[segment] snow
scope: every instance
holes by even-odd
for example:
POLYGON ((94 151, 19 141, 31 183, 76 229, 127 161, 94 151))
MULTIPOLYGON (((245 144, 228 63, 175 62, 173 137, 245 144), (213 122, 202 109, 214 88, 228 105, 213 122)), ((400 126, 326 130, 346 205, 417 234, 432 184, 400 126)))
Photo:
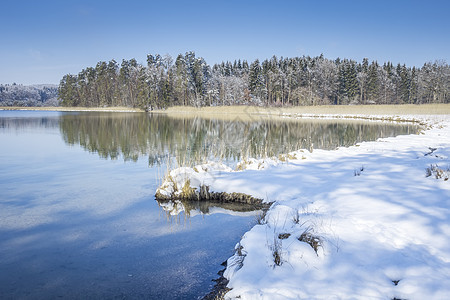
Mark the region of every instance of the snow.
MULTIPOLYGON (((178 196, 182 193, 182 188, 188 183, 191 188, 198 192, 201 185, 206 185, 210 186, 219 175, 222 172, 232 172, 231 168, 222 163, 211 162, 206 164, 198 165, 192 168, 190 167, 181 167, 170 171, 167 176, 161 187, 157 189, 157 193, 167 197, 178 196)), ((179 213, 174 211, 175 215, 179 213)))
POLYGON ((448 177, 450 165, 450 115, 413 117, 428 124, 428 129, 422 134, 381 139, 331 151, 319 150, 299 150, 289 154, 289 159, 250 160, 243 164, 240 171, 232 171, 222 167, 198 172, 188 170, 172 172, 179 184, 183 184, 181 174, 195 174, 195 184, 203 183, 208 185, 211 191, 238 192, 245 193, 269 202, 274 202, 262 222, 246 233, 236 246, 236 254, 228 260, 228 266, 224 275, 229 281, 228 287, 233 289, 226 294, 227 299, 447 299, 450 294, 450 181, 448 177), (300 238, 304 233, 315 238, 318 243, 317 253, 310 245, 300 238), (442 170, 444 176, 426 176, 426 171, 433 164, 442 170), (277 252, 279 257, 278 264, 275 258, 277 252))

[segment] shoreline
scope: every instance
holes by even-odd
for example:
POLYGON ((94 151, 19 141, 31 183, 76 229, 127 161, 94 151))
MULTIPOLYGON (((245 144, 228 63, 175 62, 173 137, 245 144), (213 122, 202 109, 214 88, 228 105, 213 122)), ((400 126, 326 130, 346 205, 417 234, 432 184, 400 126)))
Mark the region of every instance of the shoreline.
MULTIPOLYGON (((175 106, 162 110, 153 110, 146 113, 164 114, 172 116, 182 116, 186 115, 205 116, 219 116, 224 115, 241 116, 245 115, 252 116, 263 116, 272 117, 279 116, 283 117, 296 116, 317 118, 329 116, 356 115, 385 116, 426 115, 445 115, 450 114, 450 104, 427 104, 369 105, 335 105, 313 106, 277 107, 237 106, 202 107, 198 108, 187 106, 175 106)), ((146 112, 140 108, 122 107, 70 107, 56 106, 54 107, 0 107, 0 110, 15 110, 38 111, 87 111, 110 112, 146 112)))
POLYGON ((219 278, 223 288, 216 290, 217 298, 246 299, 277 296, 280 291, 288 292, 285 297, 322 298, 337 297, 341 298, 374 296, 392 299, 404 299, 419 295, 431 295, 438 298, 449 293, 446 262, 450 261, 450 234, 442 229, 448 222, 447 218, 442 219, 440 211, 450 211, 446 201, 450 195, 449 177, 450 135, 450 114, 422 115, 406 114, 428 126, 421 135, 408 135, 382 139, 332 151, 318 150, 313 153, 301 152, 302 159, 290 159, 288 164, 279 163, 260 170, 249 169, 238 172, 222 172, 212 185, 210 190, 220 192, 239 192, 276 201, 263 221, 245 233, 235 254, 227 260, 228 265, 223 275, 219 278), (323 280, 298 281, 305 276, 327 278, 323 280), (424 273, 418 274, 409 272, 410 268, 420 268, 424 273), (415 234, 429 230, 432 234, 415 234), (366 290, 356 291, 354 287, 362 287, 366 290), (367 257, 368 242, 371 250, 367 257), (283 248, 282 243, 287 243, 287 248, 283 248), (339 278, 346 278, 343 283, 339 278))

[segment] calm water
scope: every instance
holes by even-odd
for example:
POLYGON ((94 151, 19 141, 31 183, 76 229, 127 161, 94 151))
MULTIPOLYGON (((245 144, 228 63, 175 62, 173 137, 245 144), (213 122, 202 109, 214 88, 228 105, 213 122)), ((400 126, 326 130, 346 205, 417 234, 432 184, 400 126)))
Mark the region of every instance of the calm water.
POLYGON ((171 118, 137 113, 77 113, 0 111, 0 299, 31 298, 35 299, 70 298, 112 298, 195 299, 207 293, 212 286, 223 261, 233 254, 233 248, 240 238, 255 222, 257 212, 243 208, 192 206, 189 219, 182 215, 169 219, 153 198, 162 173, 169 165, 202 162, 206 158, 220 160, 232 165, 243 156, 259 157, 287 152, 299 148, 325 148, 330 149, 380 137, 417 132, 417 127, 362 123, 253 121, 255 122, 171 118))

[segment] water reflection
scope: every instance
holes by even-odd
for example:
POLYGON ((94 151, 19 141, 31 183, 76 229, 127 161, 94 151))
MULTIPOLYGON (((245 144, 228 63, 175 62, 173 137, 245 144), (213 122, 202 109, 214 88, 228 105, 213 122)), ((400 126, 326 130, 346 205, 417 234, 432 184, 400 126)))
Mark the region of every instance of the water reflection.
POLYGON ((65 142, 71 145, 80 145, 88 151, 98 153, 102 158, 117 159, 122 155, 124 159, 136 161, 140 156, 148 156, 149 166, 159 165, 169 160, 176 165, 193 165, 213 159, 222 161, 229 164, 240 160, 244 157, 258 158, 277 155, 300 149, 333 149, 343 146, 350 146, 362 141, 376 140, 377 138, 416 133, 419 126, 355 121, 325 120, 273 120, 260 118, 252 121, 239 119, 231 120, 205 119, 198 117, 187 118, 183 117, 175 118, 164 115, 151 115, 140 113, 91 113, 63 114, 60 119, 60 130, 65 142))
POLYGON ((219 160, 231 164, 245 157, 258 158, 277 155, 300 149, 333 149, 343 146, 350 146, 363 141, 369 141, 384 137, 417 133, 419 126, 411 124, 403 125, 384 123, 339 120, 300 120, 256 118, 248 121, 238 118, 228 120, 220 119, 206 119, 199 117, 171 117, 160 114, 91 112, 64 113, 52 112, 24 112, 3 112, 0 121, 0 129, 9 130, 20 130, 42 128, 59 128, 64 141, 70 145, 79 145, 89 152, 96 153, 101 157, 107 159, 117 159, 122 156, 125 161, 136 161, 140 157, 148 157, 149 166, 161 165, 169 160, 176 165, 193 165, 210 160, 219 160))
MULTIPOLYGON (((66 113, 28 112, 0 112, 0 171, 0 294, 2 299, 53 299, 57 298, 96 299, 196 299, 208 293, 221 263, 233 254, 234 246, 241 236, 254 225, 254 216, 235 216, 234 212, 215 213, 218 208, 210 207, 208 216, 190 217, 188 224, 168 224, 165 215, 152 196, 156 189, 156 168, 149 168, 146 159, 140 159, 135 163, 99 159, 99 154, 91 155, 76 143, 74 148, 61 138, 61 122, 70 115, 66 113)), ((97 140, 93 150, 96 154, 103 143, 110 145, 114 140, 97 140)), ((71 132, 90 132, 96 129, 79 129, 71 132)), ((118 137, 117 130, 111 130, 111 136, 118 137)), ((82 121, 77 125, 86 126, 90 123, 82 121)), ((105 118, 105 114, 96 115, 96 119, 105 118)), ((86 118, 90 114, 80 114, 80 118, 86 118)), ((123 132, 129 132, 131 128, 127 127, 123 132)), ((94 136, 86 136, 94 141, 94 136)))
POLYGON ((60 113, 56 112, 46 112, 24 111, 0 111, 0 130, 12 130, 17 131, 35 129, 47 129, 57 128, 59 125, 60 113))
POLYGON ((221 202, 199 201, 171 200, 162 200, 156 199, 159 205, 166 214, 166 216, 169 221, 180 220, 180 217, 174 218, 177 216, 182 215, 182 217, 187 218, 199 215, 210 215, 216 213, 220 213, 232 215, 249 216, 255 216, 261 213, 264 209, 268 208, 268 204, 255 204, 235 203, 231 202, 227 203, 221 202))

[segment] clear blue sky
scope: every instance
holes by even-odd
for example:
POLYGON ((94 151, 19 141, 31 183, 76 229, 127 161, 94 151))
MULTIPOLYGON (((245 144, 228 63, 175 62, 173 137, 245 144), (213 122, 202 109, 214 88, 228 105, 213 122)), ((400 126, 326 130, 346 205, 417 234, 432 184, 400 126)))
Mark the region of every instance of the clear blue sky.
POLYGON ((0 4, 0 83, 58 83, 65 73, 77 74, 82 68, 95 65, 98 61, 115 59, 119 63, 124 59, 136 58, 140 63, 145 63, 147 54, 169 54, 174 57, 187 51, 195 51, 197 56, 204 57, 209 64, 242 58, 250 61, 278 56, 289 57, 308 55, 315 56, 322 54, 328 58, 349 58, 361 61, 364 57, 381 62, 388 61, 420 67, 426 62, 438 59, 450 60, 450 0, 409 1, 399 0, 346 1, 342 0, 319 1, 305 0, 249 1, 242 0, 204 1, 155 1, 73 0, 46 1, 2 0, 0 4))

